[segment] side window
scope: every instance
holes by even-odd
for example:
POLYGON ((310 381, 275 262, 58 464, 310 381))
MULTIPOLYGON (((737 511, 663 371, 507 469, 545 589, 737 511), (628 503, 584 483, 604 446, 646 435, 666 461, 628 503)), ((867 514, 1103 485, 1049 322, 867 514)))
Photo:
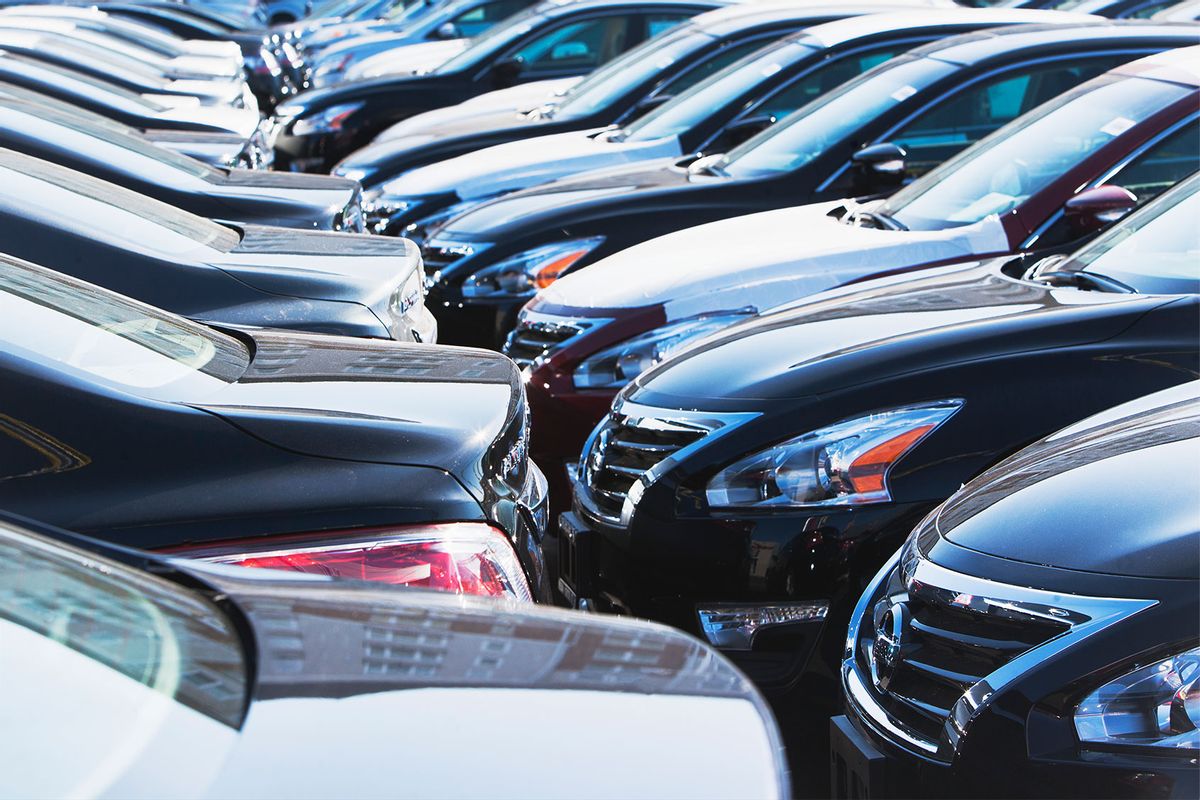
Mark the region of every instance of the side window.
POLYGON ((586 72, 620 54, 636 41, 631 31, 637 16, 607 16, 594 19, 579 21, 562 26, 528 43, 513 55, 525 64, 522 76, 527 77, 557 75, 586 72))
POLYGON ((524 0, 498 0, 498 2, 483 3, 457 16, 451 20, 459 37, 473 37, 487 30, 500 21, 524 9, 529 3, 524 0))
POLYGON ((765 37, 728 45, 709 54, 708 58, 697 63, 690 68, 666 83, 655 92, 656 96, 672 97, 679 94, 752 52, 758 49, 770 41, 770 37, 765 37))
POLYGON ((890 137, 892 141, 908 151, 907 165, 909 177, 917 177, 1026 112, 1118 64, 1128 60, 1128 56, 1110 55, 1049 64, 1023 65, 980 81, 946 98, 922 112, 890 137))
POLYGON ((754 116, 765 115, 779 119, 802 107, 829 91, 904 52, 911 47, 912 43, 894 45, 884 48, 863 51, 832 60, 778 90, 751 112, 754 116))
MULTIPOLYGON (((1200 169, 1200 154, 1195 145, 1200 136, 1200 118, 1194 118, 1175 131, 1154 143, 1105 180, 1105 183, 1118 185, 1128 189, 1137 197, 1139 206, 1148 202, 1176 183, 1200 169)), ((1036 246, 1040 249, 1064 245, 1078 236, 1059 212, 1051 224, 1037 236, 1036 246)))
POLYGON ((1196 145, 1200 138, 1200 118, 1192 120, 1148 148, 1119 170, 1105 182, 1119 185, 1131 191, 1138 199, 1140 205, 1148 202, 1185 177, 1200 169, 1200 152, 1196 145))
POLYGON ((685 20, 690 18, 689 14, 667 13, 654 13, 646 16, 646 33, 644 38, 652 38, 664 32, 672 29, 685 20))

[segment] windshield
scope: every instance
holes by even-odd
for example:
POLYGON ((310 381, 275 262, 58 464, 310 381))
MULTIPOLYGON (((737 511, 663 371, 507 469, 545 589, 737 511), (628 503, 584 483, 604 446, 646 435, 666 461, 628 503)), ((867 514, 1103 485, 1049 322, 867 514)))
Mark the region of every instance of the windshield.
POLYGON ((249 365, 249 351, 240 341, 201 325, 53 271, 7 257, 0 261, 0 337, 5 349, 23 350, 43 361, 126 389, 155 390, 189 381, 193 384, 236 381, 249 365))
POLYGON ((633 123, 626 130, 626 138, 633 141, 645 141, 679 135, 693 128, 739 97, 783 70, 805 60, 816 57, 823 51, 816 47, 793 41, 783 41, 752 54, 699 83, 633 123))
POLYGON ((1194 177, 1114 227, 1080 250, 1060 266, 1060 270, 1081 270, 1115 279, 1142 293, 1159 294, 1200 293, 1200 178, 1194 177))
MULTIPOLYGON (((17 176, 27 176, 63 189, 79 197, 105 204, 152 226, 185 238, 192 244, 229 253, 240 241, 240 235, 233 229, 121 187, 60 166, 5 150, 0 150, 0 170, 9 170, 17 176)), ((114 233, 132 233, 132 231, 118 231, 114 233)))
POLYGON ((712 37, 689 30, 680 30, 644 42, 594 72, 570 89, 561 103, 551 113, 556 118, 583 117, 604 108, 642 83, 653 79, 680 59, 684 58, 712 41, 712 37))
MULTIPOLYGON (((17 135, 33 137, 46 142, 61 138, 61 133, 56 135, 44 128, 63 128, 82 134, 92 140, 114 145, 124 151, 200 179, 216 182, 225 175, 209 165, 166 148, 157 146, 130 128, 90 115, 75 114, 39 103, 26 104, 19 101, 9 106, 24 113, 25 118, 12 124, 0 123, 0 129, 11 128, 17 135)), ((139 168, 145 168, 145 161, 138 161, 139 168)), ((119 169, 129 164, 114 164, 119 169)), ((92 155, 83 151, 85 159, 92 155)))
POLYGON ((435 69, 434 74, 446 74, 469 68, 507 45, 512 41, 533 29, 535 22, 542 17, 540 4, 512 16, 472 39, 465 49, 435 69))
MULTIPOLYGON (((755 177, 792 171, 808 163, 885 112, 956 69, 955 65, 932 59, 917 57, 904 57, 887 62, 794 112, 780 122, 729 152, 718 168, 735 177, 755 177)), ((820 83, 822 74, 819 68, 803 79, 820 83)), ((823 68, 830 69, 837 62, 828 62, 823 68)))
MULTIPOLYGON (((142 685, 235 729, 241 725, 248 691, 247 669, 240 639, 231 621, 209 600, 164 579, 88 551, 19 531, 6 523, 0 525, 0 640, 5 642, 11 670, 26 656, 43 673, 26 676, 32 685, 8 683, 9 690, 56 691, 87 701, 87 692, 107 688, 120 693, 125 699, 144 700, 144 695, 129 690, 142 685), (69 656, 62 648, 85 659, 69 656)), ((121 731, 123 750, 155 735, 164 720, 161 712, 135 708, 116 711, 130 727, 121 731)), ((8 697, 6 713, 28 706, 20 698, 8 697)), ((47 704, 41 709, 57 707, 61 697, 32 697, 47 704)), ((114 742, 96 741, 95 747, 113 748, 114 742)), ((113 753, 118 763, 134 753, 113 753)), ((91 721, 97 728, 109 720, 91 721)))
POLYGON ((1039 107, 993 133, 892 196, 879 210, 912 230, 934 230, 976 223, 988 216, 1008 212, 1060 177, 1063 173, 1145 119, 1195 90, 1175 84, 1140 78, 1113 76, 1091 81, 1039 107))

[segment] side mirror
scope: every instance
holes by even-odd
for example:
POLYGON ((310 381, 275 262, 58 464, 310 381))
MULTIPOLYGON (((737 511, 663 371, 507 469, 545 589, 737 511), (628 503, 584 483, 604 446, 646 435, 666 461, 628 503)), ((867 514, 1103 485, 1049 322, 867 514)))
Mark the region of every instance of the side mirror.
POLYGON ((1070 198, 1064 205, 1064 216, 1071 227, 1078 234, 1090 233, 1103 228, 1121 219, 1137 207, 1137 198, 1131 191, 1119 186, 1106 184, 1082 191, 1070 198))
POLYGON ((520 58, 509 58, 496 62, 493 66, 491 72, 492 81, 496 88, 507 88, 513 85, 517 81, 524 69, 524 61, 520 58))
POLYGON ((851 162, 854 172, 854 190, 856 194, 872 194, 894 190, 902 185, 906 172, 906 161, 907 153, 904 148, 889 142, 885 142, 863 147, 851 156, 851 162))
POLYGON ((435 39, 448 40, 461 38, 461 35, 456 25, 452 22, 446 22, 437 28, 434 32, 435 39))
POLYGON ((740 144, 767 129, 778 119, 774 115, 761 114, 734 121, 727 126, 722 135, 721 140, 723 146, 727 149, 740 144))

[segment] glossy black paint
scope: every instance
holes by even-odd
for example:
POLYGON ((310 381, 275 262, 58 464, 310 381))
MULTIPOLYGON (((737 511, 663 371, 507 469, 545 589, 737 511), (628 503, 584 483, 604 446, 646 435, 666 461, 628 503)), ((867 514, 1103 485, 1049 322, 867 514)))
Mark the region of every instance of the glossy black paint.
MULTIPOLYGON (((535 76, 513 71, 513 61, 505 61, 525 44, 555 28, 578 21, 607 16, 644 15, 662 13, 690 16, 722 5, 721 0, 582 0, 564 4, 548 3, 531 9, 530 28, 514 35, 504 46, 481 53, 478 62, 467 63, 455 72, 435 72, 425 75, 377 79, 313 90, 288 103, 288 122, 275 147, 278 167, 326 172, 350 153, 364 146, 385 128, 414 114, 458 103, 482 93, 524 81, 566 77, 580 73, 574 69, 555 74, 540 72, 535 76), (295 120, 308 118, 331 107, 351 103, 363 104, 343 121, 341 130, 334 134, 294 135, 295 120)), ((632 35, 622 43, 623 50, 631 48, 648 37, 645 24, 631 27, 632 35)))
MULTIPOLYGON (((426 260, 440 264, 440 280, 430 289, 430 306, 447 336, 446 342, 498 347, 515 324, 517 311, 529 298, 464 298, 461 286, 467 277, 506 257, 558 240, 602 236, 605 241, 573 264, 568 273, 636 244, 674 231, 725 218, 863 193, 850 168, 851 157, 863 145, 883 140, 910 115, 992 70, 1047 59, 1069 60, 1081 54, 1111 59, 1083 78, 1149 53, 1198 42, 1195 31, 1167 26, 1126 27, 1115 37, 1111 25, 1031 29, 1017 26, 934 42, 912 52, 953 62, 955 71, 908 97, 796 170, 763 177, 738 179, 689 169, 690 157, 673 164, 651 163, 554 182, 504 196, 471 209, 432 232, 424 246, 426 260), (495 244, 442 266, 447 259, 437 251, 442 242, 470 244, 477 241, 495 244), (566 192, 595 191, 591 197, 561 199, 566 192)), ((915 31, 891 32, 892 36, 920 34, 915 31)))
MULTIPOLYGON (((917 753, 869 721, 848 692, 846 713, 860 736, 884 758, 872 796, 907 797, 1020 796, 1186 798, 1200 791, 1194 750, 1165 755, 1136 748, 1086 747, 1079 742, 1072 721, 1075 705, 1094 688, 1130 670, 1194 646, 1200 604, 1195 481, 1200 431, 1200 398, 1193 383, 1115 410, 1036 444, 978 477, 913 531, 902 559, 924 560, 976 579, 1055 591, 1070 605, 1074 595, 1153 601, 1153 606, 1054 654, 1045 654, 1011 682, 988 695, 962 734, 950 761, 917 753), (1149 485, 1129 480, 1146 469, 1178 478, 1149 485)), ((852 670, 860 642, 874 635, 873 622, 860 619, 857 642, 849 643, 844 670, 852 670)))
MULTIPOLYGON (((332 169, 333 174, 352 174, 368 189, 407 170, 497 144, 550 134, 623 124, 672 97, 662 91, 666 85, 729 48, 756 40, 765 45, 772 39, 806 26, 868 11, 866 7, 801 6, 757 7, 752 4, 732 7, 741 13, 724 14, 707 25, 703 16, 655 40, 661 42, 690 41, 692 50, 673 50, 674 59, 648 79, 628 86, 625 92, 589 114, 569 114, 555 108, 545 113, 513 114, 510 110, 477 116, 440 128, 436 140, 415 144, 403 138, 377 142, 347 156, 332 169)), ((653 50, 641 50, 644 58, 654 58, 653 50)))
MULTIPOLYGON (((544 576, 536 546, 542 535, 537 508, 530 508, 528 460, 506 475, 500 461, 525 430, 524 394, 516 368, 505 357, 482 351, 258 330, 225 328, 246 346, 251 361, 241 374, 149 391, 109 382, 40 355, 30 343, 43 334, 32 330, 0 349, 0 375, 6 390, 0 404, 0 508, 121 545, 156 549, 236 539, 452 521, 487 521, 505 530, 513 542, 537 596, 544 597, 544 576)), ((111 302, 109 293, 91 286, 99 303, 111 302)))
POLYGON ((354 181, 330 176, 298 175, 257 170, 213 168, 155 145, 138 131, 83 111, 49 105, 38 95, 14 87, 0 89, 0 147, 62 165, 162 201, 201 216, 244 223, 325 230, 342 229, 347 209, 357 208, 361 191, 354 181))
MULTIPOLYGON (((623 609, 699 633, 694 610, 698 604, 834 598, 823 636, 824 657, 836 651, 840 624, 846 619, 845 588, 854 593, 924 514, 973 476, 1029 442, 1086 415, 1146 393, 1195 378, 1200 367, 1195 331, 1200 323, 1200 297, 1108 294, 1050 287, 1006 277, 996 262, 928 271, 900 283, 866 284, 739 327, 646 373, 618 397, 616 412, 629 403, 653 415, 655 408, 754 413, 759 415, 704 443, 669 467, 643 491, 626 531, 603 522, 587 485, 577 482, 572 523, 585 529, 606 560, 589 573, 591 595, 623 609), (963 399, 963 407, 899 463, 891 478, 892 502, 858 508, 799 509, 770 512, 711 510, 703 493, 712 476, 727 464, 791 436, 882 409, 950 398, 963 399), (836 350, 817 345, 824 329, 850 318, 859 324, 836 350), (767 571, 754 574, 749 566, 760 551, 773 554, 767 571)), ((799 679, 790 644, 774 657, 755 655, 745 666, 770 689, 786 689, 799 679)))
POLYGON ((5 252, 192 318, 237 324, 278 327, 355 336, 390 338, 397 329, 390 315, 391 294, 416 266, 416 252, 407 241, 357 234, 309 231, 246 225, 236 227, 212 223, 114 185, 95 180, 55 165, 0 149, 0 232, 5 252), (206 241, 175 232, 173 225, 196 227, 200 237, 218 237, 218 241, 206 241))

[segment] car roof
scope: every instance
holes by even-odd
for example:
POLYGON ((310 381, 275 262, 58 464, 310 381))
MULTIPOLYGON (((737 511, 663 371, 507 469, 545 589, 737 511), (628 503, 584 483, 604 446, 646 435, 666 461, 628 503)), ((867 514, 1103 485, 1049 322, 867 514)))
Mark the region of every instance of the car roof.
POLYGON ((985 30, 937 41, 913 50, 913 53, 961 65, 970 65, 1001 56, 1014 49, 1052 48, 1065 44, 1075 44, 1086 41, 1102 44, 1109 40, 1119 40, 1134 36, 1176 38, 1193 34, 1200 43, 1200 26, 1154 23, 1140 21, 1108 20, 1093 17, 1073 24, 1017 26, 985 30))
POLYGON ((582 11, 600 9, 649 6, 668 7, 675 6, 683 8, 709 7, 714 8, 730 5, 736 2, 750 2, 754 0, 545 0, 530 9, 530 14, 551 17, 576 13, 582 11))
POLYGON ((755 2, 742 2, 705 12, 694 17, 688 24, 691 29, 716 36, 722 36, 742 30, 753 24, 765 24, 775 21, 785 22, 790 20, 826 17, 831 18, 856 15, 876 14, 927 7, 957 8, 953 0, 924 2, 913 0, 868 0, 854 3, 823 2, 819 0, 759 0, 755 2))
POLYGON ((1145 57, 1113 69, 1114 73, 1179 83, 1191 86, 1200 86, 1200 45, 1195 47, 1177 48, 1145 57))
POLYGON ((979 9, 959 7, 951 9, 944 8, 912 9, 852 17, 824 24, 806 31, 816 43, 824 47, 834 47, 865 37, 909 28, 959 24, 1000 25, 1063 23, 1085 24, 1091 22, 1101 23, 1103 19, 1089 15, 1044 10, 996 8, 979 9))

